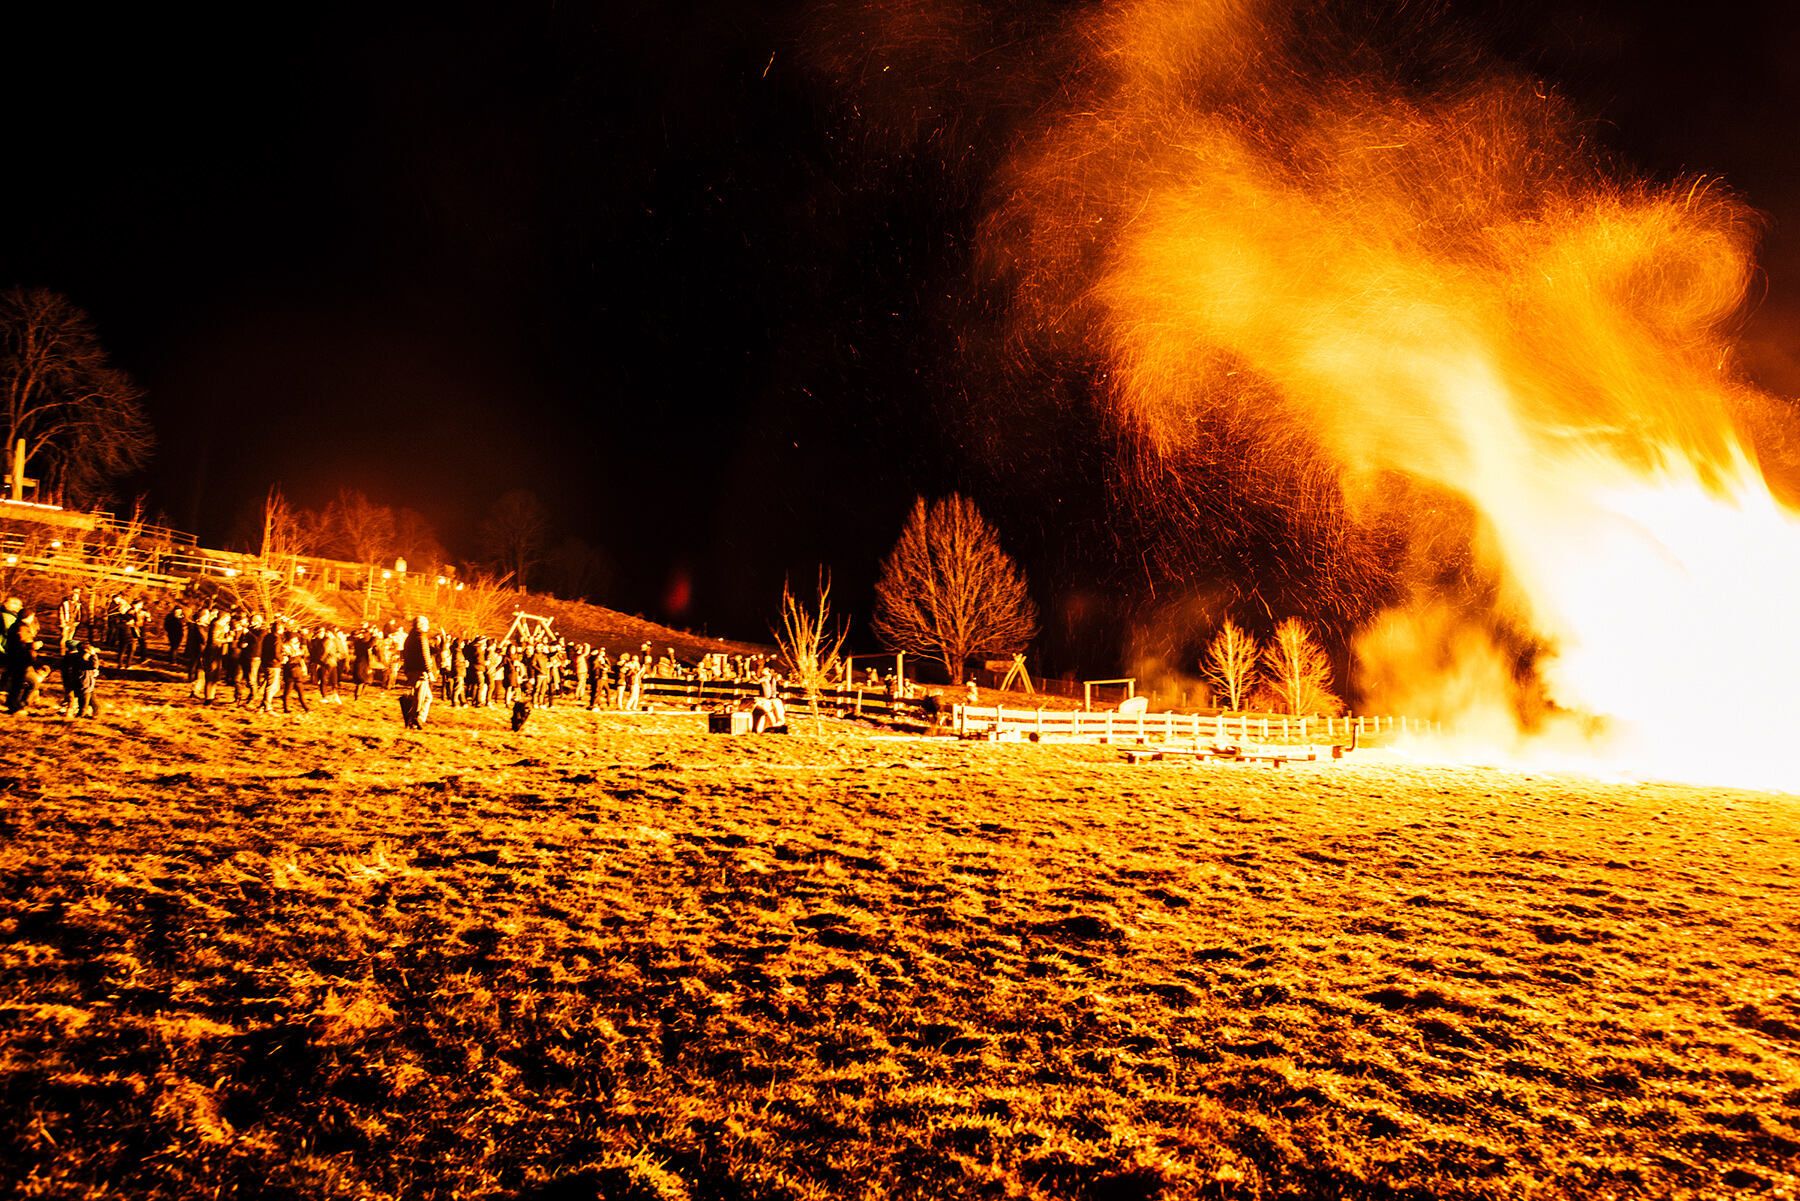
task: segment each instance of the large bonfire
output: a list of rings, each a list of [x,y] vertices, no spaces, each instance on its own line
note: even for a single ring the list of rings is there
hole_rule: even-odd
[[[1299,527],[1329,606],[1362,628],[1357,643],[1366,700],[1435,717],[1484,752],[1511,756],[1572,755],[1649,774],[1781,785],[1800,782],[1781,746],[1800,642],[1777,610],[1800,577],[1800,523],[1759,469],[1756,431],[1787,419],[1783,405],[1748,385],[1734,366],[1732,332],[1752,274],[1756,219],[1719,184],[1699,179],[1656,185],[1629,178],[1599,157],[1566,106],[1540,84],[1484,66],[1458,46],[1376,57],[1368,39],[1283,3],[1142,1],[1105,7],[1080,27],[1064,96],[1004,171],[987,245],[1030,337],[1098,355],[1105,401],[1146,484],[1143,502],[1178,506],[1181,519],[1224,526],[1254,513]],[[1696,705],[1728,704],[1734,748],[1727,760],[1695,734]]]

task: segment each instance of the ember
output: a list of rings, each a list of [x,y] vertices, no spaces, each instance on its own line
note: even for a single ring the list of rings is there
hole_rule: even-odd
[[[1442,719],[1488,754],[1530,758],[1549,746],[1649,774],[1777,785],[1800,783],[1800,766],[1776,751],[1800,644],[1773,608],[1800,578],[1800,522],[1766,485],[1755,452],[1757,423],[1777,407],[1735,371],[1731,333],[1752,269],[1754,215],[1721,187],[1696,179],[1661,187],[1618,176],[1596,160],[1564,105],[1537,84],[1462,67],[1430,95],[1334,33],[1254,5],[1139,2],[1100,13],[1067,103],[1014,161],[989,235],[993,258],[1033,336],[1062,344],[1075,329],[1103,359],[1106,402],[1142,478],[1141,504],[1185,508],[1179,520],[1224,527],[1271,512],[1302,529],[1322,608],[1365,630],[1358,647],[1369,701]],[[1695,737],[1693,705],[1723,697],[1740,713],[1728,760]]]

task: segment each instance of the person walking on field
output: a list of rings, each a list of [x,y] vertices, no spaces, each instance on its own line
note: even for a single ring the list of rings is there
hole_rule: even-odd
[[[168,652],[171,663],[176,662],[182,643],[184,632],[187,625],[185,608],[177,603],[165,616],[163,625],[168,644]]]
[[[400,666],[411,688],[410,693],[402,698],[402,713],[408,729],[423,729],[427,721],[432,697],[431,685],[433,672],[428,619],[422,615],[414,619],[413,626],[406,636],[402,649]]]
[[[640,706],[643,680],[649,664],[644,657],[640,656],[633,660],[629,678],[629,690],[626,700],[629,711],[636,712]]]
[[[351,678],[353,687],[353,700],[359,700],[363,687],[371,683],[373,668],[372,664],[375,636],[371,627],[365,622],[351,638],[352,662]]]
[[[58,612],[60,643],[65,649],[78,638],[81,625],[85,619],[85,615],[81,589],[77,587],[61,602]]]
[[[4,617],[0,622],[0,652],[4,659],[4,684],[6,705],[8,713],[16,713],[26,708],[36,690],[35,677],[37,654],[37,624],[34,615],[24,610],[22,600],[10,596],[5,602]]]
[[[280,696],[283,713],[289,712],[289,697],[297,699],[302,712],[310,712],[306,696],[306,685],[308,681],[308,662],[310,654],[307,642],[299,632],[284,632],[279,642],[278,658],[281,686]]]
[[[204,657],[205,645],[210,628],[217,615],[214,608],[208,607],[197,611],[189,617],[186,626],[183,652],[187,681],[191,684],[198,680]]]
[[[489,699],[489,640],[485,635],[466,642],[463,651],[465,666],[465,679],[464,688],[470,704],[479,707],[486,707]]]
[[[117,642],[118,664],[121,669],[129,669],[143,652],[149,614],[140,600],[122,608],[117,616]]]
[[[233,680],[234,702],[246,705],[255,704],[260,687],[263,671],[263,619],[261,614],[252,614],[249,625],[239,635],[237,646],[237,674]]]
[[[100,657],[98,651],[89,644],[78,639],[70,643],[64,654],[60,665],[66,698],[65,715],[71,718],[96,716],[98,712],[97,687],[100,671]]]
[[[227,611],[221,609],[212,615],[211,623],[205,626],[202,636],[204,640],[198,672],[194,678],[192,693],[195,699],[202,699],[206,704],[211,704],[213,688],[221,683],[226,673],[226,662],[234,653],[232,619]]]
[[[253,700],[262,711],[273,713],[273,704],[280,693],[283,681],[280,665],[281,650],[286,634],[286,625],[282,619],[277,618],[262,628],[257,652],[261,674],[257,678]]]
[[[321,703],[341,705],[341,697],[338,691],[340,666],[348,654],[348,644],[342,631],[334,627],[323,629],[319,639],[319,669],[318,678]]]
[[[626,698],[630,672],[634,657],[629,654],[621,654],[615,679],[614,700],[614,708],[623,711],[626,707]]]

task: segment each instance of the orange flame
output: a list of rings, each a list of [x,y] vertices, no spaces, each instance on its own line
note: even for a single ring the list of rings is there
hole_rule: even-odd
[[[1700,182],[1661,188],[1609,176],[1556,99],[1527,81],[1483,75],[1425,96],[1350,52],[1339,70],[1329,35],[1297,32],[1277,9],[1236,0],[1204,5],[1142,0],[1102,9],[1066,105],[1011,167],[991,230],[994,261],[1039,336],[1096,339],[1105,352],[1108,395],[1121,426],[1157,460],[1236,472],[1319,518],[1403,533],[1417,574],[1413,596],[1374,623],[1359,643],[1365,689],[1377,703],[1418,704],[1497,753],[1526,754],[1520,729],[1531,723],[1510,645],[1534,643],[1537,682],[1552,711],[1581,715],[1582,752],[1653,775],[1719,778],[1728,760],[1740,782],[1800,785],[1800,762],[1781,754],[1800,641],[1777,607],[1800,593],[1800,518],[1769,493],[1740,415],[1768,402],[1733,375],[1730,331],[1751,275],[1756,222],[1740,202]],[[1695,712],[1720,703],[1734,714],[1733,755],[1683,755],[1706,739]],[[1434,572],[1445,556],[1469,559],[1485,588],[1448,590]]]

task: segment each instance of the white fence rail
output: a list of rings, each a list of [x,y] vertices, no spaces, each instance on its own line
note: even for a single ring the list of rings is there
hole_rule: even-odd
[[[1404,716],[1350,715],[1335,717],[1298,717],[1270,714],[1213,714],[1087,712],[1051,709],[1013,709],[1002,706],[955,705],[952,725],[961,736],[1017,736],[1037,739],[1150,742],[1155,741],[1305,743],[1427,732],[1434,723]]]

